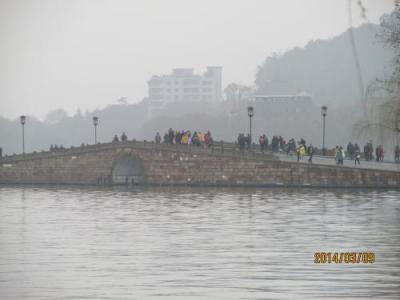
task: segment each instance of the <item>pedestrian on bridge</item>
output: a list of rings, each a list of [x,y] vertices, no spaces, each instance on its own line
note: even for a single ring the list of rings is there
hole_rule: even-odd
[[[267,139],[265,134],[261,135],[260,134],[259,140],[260,148],[261,152],[264,152],[264,150],[267,150]]]
[[[311,143],[307,149],[307,152],[309,156],[308,162],[311,163],[312,163],[313,154],[314,150],[312,145]]]
[[[338,147],[337,145],[336,148],[335,157],[337,165],[342,165],[343,167],[343,162],[345,155],[344,151],[342,146]]]
[[[121,141],[123,142],[127,142],[127,136],[124,131],[121,136]]]
[[[247,150],[251,150],[252,139],[250,134],[248,134],[246,138]]]
[[[356,149],[355,152],[355,153],[354,157],[355,161],[354,165],[356,166],[358,162],[358,165],[360,165],[360,160],[361,154],[360,156],[360,151]]]
[[[157,132],[155,138],[155,142],[158,144],[162,143],[161,142],[161,137],[159,132]]]
[[[305,145],[301,143],[300,143],[298,148],[297,149],[297,161],[303,160],[303,158],[306,152]]]
[[[246,142],[246,138],[243,133],[240,133],[238,136],[237,142],[238,142],[240,150],[243,151],[245,147]]]

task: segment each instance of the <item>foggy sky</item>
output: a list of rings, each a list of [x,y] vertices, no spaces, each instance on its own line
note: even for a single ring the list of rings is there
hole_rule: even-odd
[[[79,0],[0,0],[0,115],[13,118],[23,114],[33,115],[43,118],[50,109],[62,108],[73,114],[79,106],[83,111],[103,107],[123,96],[127,97],[130,104],[140,101],[147,95],[147,81],[154,74],[170,73],[173,67],[193,67],[200,73],[209,65],[223,66],[223,83],[236,82],[244,84],[253,84],[257,67],[272,53],[285,51],[296,46],[305,46],[310,40],[330,38],[346,30],[349,24],[347,0],[206,0]],[[394,5],[394,0],[363,0],[369,22],[378,23],[380,15],[390,12]],[[357,1],[353,0],[353,24],[358,25],[365,21],[361,17]]]

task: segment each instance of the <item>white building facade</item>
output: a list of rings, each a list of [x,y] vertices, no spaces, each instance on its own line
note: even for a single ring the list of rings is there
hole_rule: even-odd
[[[308,113],[312,111],[312,96],[302,91],[301,93],[293,95],[256,95],[254,99],[254,104],[262,110],[264,115],[275,116],[280,116],[290,113]]]
[[[217,103],[222,101],[222,67],[216,66],[209,66],[204,74],[195,74],[192,68],[175,68],[171,74],[158,76],[153,76],[148,82],[148,118],[151,119],[160,114],[168,103],[177,102],[200,102]]]

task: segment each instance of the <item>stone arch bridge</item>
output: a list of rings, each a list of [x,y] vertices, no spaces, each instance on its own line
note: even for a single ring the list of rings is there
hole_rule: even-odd
[[[131,141],[125,142],[111,143],[65,149],[54,152],[44,152],[4,157],[0,159],[0,183],[79,184],[139,184],[162,185],[202,185],[225,186],[292,186],[315,187],[400,187],[400,172],[381,170],[361,169],[313,164],[300,164],[295,162],[281,161],[278,157],[273,155],[239,150],[235,144],[219,142],[212,147],[205,149],[201,147],[186,145],[169,145],[143,141]]]

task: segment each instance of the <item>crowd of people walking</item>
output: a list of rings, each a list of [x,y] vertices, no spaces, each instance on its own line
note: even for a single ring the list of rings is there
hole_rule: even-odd
[[[161,142],[165,144],[182,144],[198,146],[211,147],[213,144],[213,140],[210,130],[205,133],[198,131],[194,131],[192,135],[191,130],[184,130],[176,131],[171,128],[163,135],[163,139],[158,131],[154,139],[155,143],[160,144]]]
[[[312,162],[314,152],[314,148],[311,143],[307,147],[306,142],[302,137],[297,144],[294,138],[291,138],[288,142],[281,136],[273,136],[271,140],[270,148],[272,153],[281,153],[279,152],[285,153],[289,156],[290,155],[297,154],[297,161],[303,160],[304,156],[308,155],[309,157],[308,162]],[[267,150],[269,146],[269,141],[266,134],[261,134],[259,138],[260,151],[263,152]]]
[[[240,150],[244,150],[245,148],[250,149],[252,142],[250,134],[249,133],[246,137],[243,133],[241,133],[238,135],[237,142],[239,146]]]
[[[378,145],[375,149],[375,151],[373,145],[371,140],[364,145],[363,152],[364,157],[366,161],[371,161],[375,160],[375,161],[379,162],[384,160],[385,152],[385,151],[382,145]],[[353,143],[349,142],[347,146],[347,154],[350,159],[354,159],[355,160],[355,164],[360,164],[359,159],[360,161],[361,153],[360,148],[357,143],[353,145]],[[400,160],[400,148],[398,144],[395,148],[394,155],[396,163]],[[375,156],[374,157],[374,152],[375,152]]]
[[[50,145],[49,150],[50,152],[54,152],[66,150],[65,149],[63,145],[58,146],[57,144],[53,145],[54,144]]]
[[[118,135],[115,135],[112,141],[114,143],[121,141],[122,142],[126,142],[128,141],[127,134],[126,136],[125,132],[123,132],[120,139],[119,140]]]
[[[373,160],[373,148],[372,141],[370,141],[364,145],[364,154],[365,160],[369,161],[372,160]]]
[[[269,147],[272,153],[285,153],[289,155],[297,154],[297,160],[302,161],[304,156],[308,155],[309,157],[308,161],[312,163],[313,156],[315,150],[311,143],[307,146],[305,139],[301,138],[298,142],[292,137],[288,142],[281,136],[273,136],[269,145],[267,136],[263,134],[259,136],[259,141],[260,151],[264,153]],[[385,152],[383,146],[379,145],[374,149],[372,141],[368,141],[365,145],[362,152],[359,145],[356,143],[349,142],[346,149],[342,146],[336,146],[334,150],[333,155],[337,165],[342,165],[345,159],[353,160],[355,165],[361,165],[361,157],[363,156],[366,161],[373,161],[382,162],[385,156]],[[241,149],[245,148],[244,146],[250,147],[249,141],[250,137],[245,137],[244,134],[239,134],[238,139],[238,143]],[[400,162],[400,146],[397,145],[394,152],[395,162]]]

